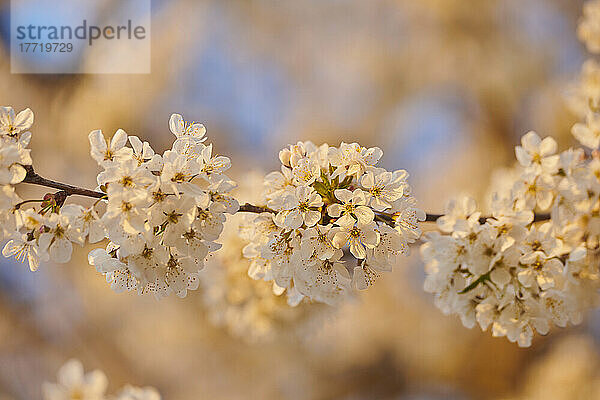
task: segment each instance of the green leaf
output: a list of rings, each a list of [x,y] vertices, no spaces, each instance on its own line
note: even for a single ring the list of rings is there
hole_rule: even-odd
[[[459,294],[464,294],[476,288],[480,283],[484,283],[485,281],[490,280],[490,272],[487,273],[481,276],[476,280],[474,281],[469,285],[461,291],[460,290]]]
[[[321,196],[326,197],[328,196],[329,190],[323,183],[319,182],[314,182],[312,185],[313,187]]]

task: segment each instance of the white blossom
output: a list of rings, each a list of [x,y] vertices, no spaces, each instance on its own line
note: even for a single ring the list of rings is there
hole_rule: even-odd
[[[91,147],[91,155],[97,162],[100,166],[109,166],[114,161],[119,162],[130,158],[133,152],[131,148],[125,147],[128,137],[125,131],[119,128],[108,143],[101,130],[94,130],[89,135],[89,139]]]
[[[33,125],[34,119],[34,113],[28,108],[21,111],[16,115],[12,107],[0,107],[0,135],[5,136],[13,137],[28,130]]]
[[[409,253],[409,245],[417,240],[421,233],[419,223],[425,219],[425,213],[418,209],[407,182],[408,174],[403,170],[389,172],[375,166],[383,153],[379,148],[367,149],[356,143],[342,143],[338,148],[327,145],[317,146],[310,142],[299,142],[280,151],[281,170],[265,175],[262,198],[267,211],[252,220],[256,225],[242,225],[241,230],[249,242],[244,248],[244,256],[250,259],[249,276],[273,282],[283,290],[297,292],[296,299],[304,297],[329,304],[337,304],[352,293],[353,289],[366,289],[383,271],[390,271],[393,265],[399,262],[399,257]]]
[[[367,255],[366,250],[375,248],[378,245],[380,238],[379,232],[376,231],[376,225],[373,223],[365,224],[359,223],[355,224],[348,224],[338,228],[337,229],[332,241],[334,246],[339,249],[348,246],[352,254],[359,259],[364,259]]]
[[[334,192],[335,198],[342,203],[334,203],[327,207],[327,211],[330,216],[337,218],[336,222],[340,225],[344,226],[353,224],[357,221],[362,224],[368,224],[374,220],[374,213],[372,209],[367,206],[367,198],[365,194],[362,190],[358,189],[353,192],[346,189],[336,189]]]

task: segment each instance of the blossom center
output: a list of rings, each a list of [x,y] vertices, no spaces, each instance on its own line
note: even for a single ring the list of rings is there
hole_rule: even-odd
[[[60,225],[57,225],[55,229],[54,233],[56,237],[61,238],[63,237],[65,232],[64,228]]]
[[[371,195],[375,197],[377,197],[381,196],[382,192],[382,188],[380,187],[373,187],[370,191]]]
[[[152,197],[155,202],[161,202],[165,200],[167,196],[161,189],[158,189],[158,190],[152,193]]]
[[[122,211],[124,212],[128,212],[132,210],[133,206],[130,202],[123,201],[121,207]]]
[[[357,227],[355,227],[350,230],[350,236],[354,238],[356,238],[360,237],[361,232],[360,231]]]
[[[107,149],[104,155],[104,160],[113,160],[114,156],[114,155],[111,150],[112,149]]]
[[[134,181],[132,177],[130,176],[123,176],[120,181],[121,185],[124,187],[128,187],[130,188],[134,186]]]
[[[182,172],[178,172],[172,177],[171,181],[176,182],[180,182],[180,183],[185,181],[186,179],[186,175]]]
[[[149,259],[152,257],[153,253],[153,249],[146,247],[145,247],[141,254],[143,258]]]
[[[183,214],[179,214],[174,211],[165,215],[167,215],[167,221],[170,223],[177,224],[179,219]]]

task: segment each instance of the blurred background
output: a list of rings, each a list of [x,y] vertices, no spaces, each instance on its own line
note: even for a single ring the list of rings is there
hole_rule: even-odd
[[[344,140],[384,149],[383,166],[389,169],[407,169],[419,204],[429,212],[441,212],[448,197],[465,192],[483,198],[494,169],[514,163],[513,147],[528,130],[556,137],[563,148],[574,144],[568,132],[574,120],[564,103],[568,85],[576,78],[586,54],[575,33],[583,2],[578,0],[315,0],[293,1],[260,0],[152,1],[152,74],[141,75],[11,75],[8,48],[9,1],[0,2],[0,104],[35,110],[32,146],[35,169],[46,176],[93,188],[98,167],[89,156],[88,132],[99,127],[109,136],[119,127],[148,141],[161,153],[173,142],[166,122],[173,111],[205,124],[216,151],[233,159],[232,178],[246,183],[239,193],[252,197],[260,183],[259,174],[278,168],[277,150],[300,139],[335,145]],[[87,369],[103,369],[110,379],[110,393],[127,383],[155,386],[167,400],[212,399],[600,399],[600,314],[591,315],[581,327],[552,330],[548,337],[538,337],[530,349],[520,349],[503,338],[464,328],[458,319],[442,315],[422,288],[424,276],[418,250],[368,291],[338,310],[311,304],[292,311],[246,274],[239,245],[217,255],[206,272],[218,276],[183,300],[173,297],[159,301],[129,293],[115,294],[87,261],[87,249],[77,249],[70,265],[43,264],[36,274],[12,260],[0,259],[0,399],[40,400],[40,382],[55,380],[56,370],[70,357],[80,358]],[[118,13],[124,1],[102,1],[97,13]],[[88,53],[72,62],[86,63],[103,54]]]

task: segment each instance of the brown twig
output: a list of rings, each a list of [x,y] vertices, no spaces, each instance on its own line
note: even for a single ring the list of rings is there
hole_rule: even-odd
[[[32,184],[42,186],[58,189],[63,192],[66,196],[77,195],[100,199],[106,197],[106,193],[100,192],[78,187],[44,178],[39,175],[34,171],[33,167],[29,165],[24,165],[27,174],[23,182]],[[247,203],[240,206],[238,212],[262,213],[266,212],[271,213],[277,213],[276,211],[264,206],[258,206]],[[386,213],[377,213],[375,219],[393,226],[395,223],[394,216]],[[426,218],[424,222],[436,222],[443,214],[435,214],[427,213]],[[535,214],[534,218],[534,222],[538,222],[551,219],[550,214]],[[489,217],[481,217],[478,221],[483,225]]]
[[[247,203],[243,204],[245,205],[240,205],[238,212],[262,213],[266,212],[271,213],[276,213],[276,211],[271,209],[267,207],[257,206]]]
[[[263,212],[276,213],[276,211],[271,209],[267,207],[257,206],[248,203],[244,203],[246,204],[240,206],[238,212],[263,213]],[[375,213],[375,220],[382,222],[394,227],[395,221],[393,214],[382,213]],[[438,214],[426,213],[426,219],[422,222],[435,222],[444,215],[442,214]],[[538,222],[547,220],[551,219],[551,215],[544,213],[542,214],[534,214],[534,222]],[[484,224],[488,219],[494,217],[484,217],[479,217],[480,224]]]
[[[58,189],[65,192],[66,196],[75,195],[85,196],[95,198],[102,198],[107,195],[104,193],[78,187],[44,178],[36,173],[31,165],[25,165],[24,167],[26,170],[27,174],[23,182],[26,183],[42,186]]]

